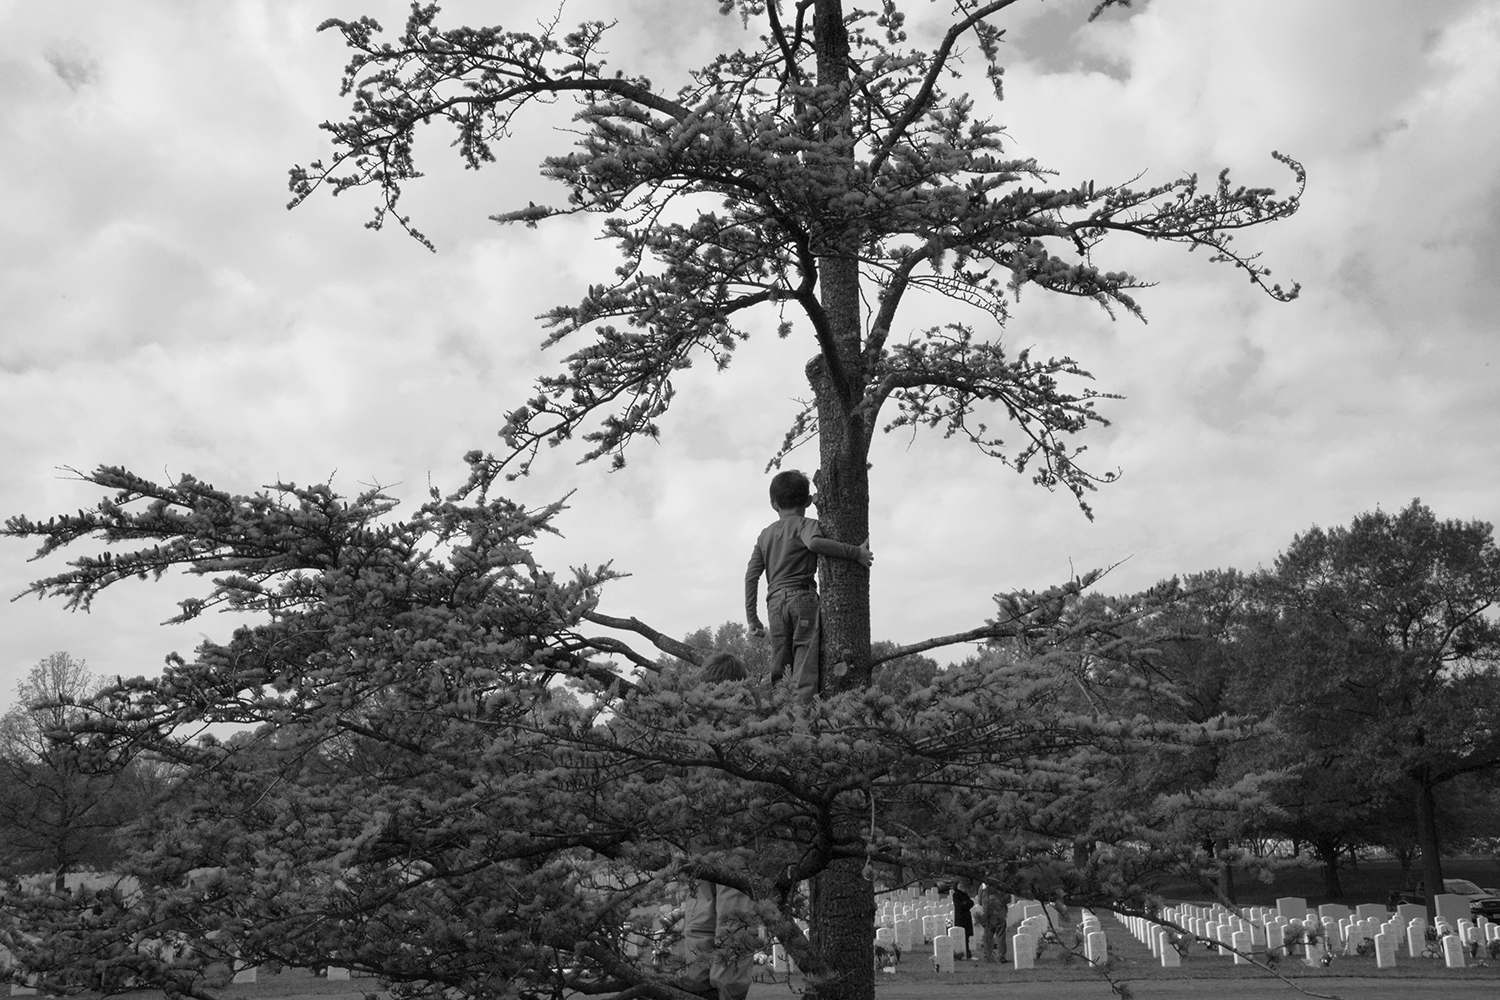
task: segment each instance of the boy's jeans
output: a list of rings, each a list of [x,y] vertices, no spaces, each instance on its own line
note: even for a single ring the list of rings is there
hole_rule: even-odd
[[[793,684],[798,700],[805,704],[811,702],[818,692],[819,679],[820,623],[819,599],[816,590],[782,589],[768,595],[768,628],[772,654],[773,674],[791,665]]]

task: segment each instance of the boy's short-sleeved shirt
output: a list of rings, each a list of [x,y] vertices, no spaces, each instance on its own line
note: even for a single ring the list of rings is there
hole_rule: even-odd
[[[747,621],[758,621],[757,604],[758,581],[763,572],[767,576],[767,595],[783,589],[814,589],[816,580],[817,560],[819,554],[848,559],[858,558],[859,547],[835,541],[824,536],[819,522],[815,519],[797,515],[789,515],[779,518],[763,530],[757,539],[748,564],[745,578]]]

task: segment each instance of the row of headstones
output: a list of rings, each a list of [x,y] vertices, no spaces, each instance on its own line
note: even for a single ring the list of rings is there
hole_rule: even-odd
[[[1310,966],[1322,965],[1327,953],[1356,955],[1362,942],[1370,940],[1378,968],[1393,968],[1403,939],[1410,957],[1422,956],[1428,949],[1426,911],[1421,905],[1402,905],[1393,913],[1380,904],[1366,904],[1354,909],[1329,903],[1312,912],[1302,898],[1288,897],[1279,899],[1276,907],[1247,907],[1241,916],[1218,904],[1202,907],[1186,904],[1164,910],[1161,918],[1186,930],[1193,938],[1212,943],[1215,953],[1231,955],[1236,964],[1246,963],[1252,953],[1291,950],[1287,943],[1310,931],[1317,940],[1303,939],[1300,948],[1304,962]],[[1500,939],[1500,927],[1482,916],[1473,922],[1465,916],[1452,923],[1440,912],[1435,924],[1442,954],[1448,968],[1464,967],[1465,946]],[[1148,945],[1165,967],[1181,964],[1174,933],[1157,922],[1138,917],[1120,917],[1132,934]],[[1469,913],[1467,896],[1464,900],[1464,914]]]
[[[1058,926],[1057,911],[1034,901],[1021,904],[1023,915],[1012,938],[1012,961],[1015,969],[1020,970],[1034,968],[1039,945],[1047,933]],[[1094,965],[1103,965],[1108,953],[1107,939],[1101,924],[1093,912],[1085,910],[1077,929],[1084,939],[1086,961]]]
[[[954,909],[951,898],[939,895],[932,889],[921,891],[906,889],[886,894],[877,903],[876,923],[877,929],[877,943],[893,943],[903,951],[911,951],[917,944],[930,942],[946,935],[953,922]],[[890,932],[883,940],[879,932],[882,928]]]
[[[934,968],[940,972],[954,972],[956,955],[965,951],[967,933],[963,928],[946,923],[951,919],[951,906],[943,924],[938,924],[936,914],[929,914],[915,920],[900,906],[901,901],[893,901],[888,910],[883,902],[878,912],[875,939],[878,945],[895,945],[905,951],[915,945],[915,931],[921,929],[923,943],[932,942]],[[1049,930],[1059,926],[1060,916],[1055,907],[1032,900],[1013,902],[1007,910],[1007,926],[1015,926],[1011,951],[1014,968],[1033,969],[1039,944]],[[1107,941],[1101,924],[1093,913],[1085,910],[1079,929],[1085,940],[1085,956],[1089,962],[1097,964],[1104,962],[1107,952]],[[982,940],[983,928],[977,928],[975,942]]]

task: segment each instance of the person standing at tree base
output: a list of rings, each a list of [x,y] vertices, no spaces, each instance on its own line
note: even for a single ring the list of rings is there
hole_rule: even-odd
[[[816,582],[818,555],[855,561],[868,568],[874,560],[867,541],[857,546],[826,538],[817,520],[805,516],[807,507],[814,504],[809,478],[798,470],[787,470],[777,474],[770,483],[770,501],[779,518],[760,533],[747,566],[745,581],[747,623],[754,637],[768,634],[758,615],[758,584],[763,572],[767,578],[767,603],[771,648],[771,679],[778,682],[789,665],[798,700],[810,704],[819,689],[820,611]]]

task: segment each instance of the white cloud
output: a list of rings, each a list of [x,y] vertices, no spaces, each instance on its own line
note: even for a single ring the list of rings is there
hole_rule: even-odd
[[[1102,404],[1116,425],[1087,439],[1097,467],[1126,473],[1091,498],[1098,521],[957,443],[928,435],[883,437],[873,454],[876,635],[909,641],[974,626],[989,610],[989,594],[1129,558],[1105,586],[1125,590],[1176,572],[1268,563],[1296,531],[1422,496],[1442,516],[1496,519],[1497,297],[1500,3],[1158,1],[1081,28],[1086,1],[1021,5],[1008,47],[1007,100],[996,112],[1018,150],[1075,179],[1125,180],[1145,168],[1147,183],[1228,165],[1244,183],[1288,185],[1270,149],[1297,155],[1311,171],[1307,201],[1295,220],[1243,238],[1305,293],[1294,305],[1273,304],[1231,271],[1171,247],[1115,243],[1102,257],[1163,283],[1141,295],[1151,323],[1111,322],[1091,305],[1028,294],[1014,312],[1009,341],[1075,357],[1126,400]],[[191,472],[238,492],[281,478],[392,483],[404,498],[459,481],[462,452],[491,445],[504,413],[571,348],[542,352],[536,315],[609,272],[613,258],[578,219],[501,230],[486,215],[561,194],[535,174],[541,155],[566,148],[566,106],[526,122],[484,172],[463,171],[437,133],[418,149],[428,174],[405,203],[440,248],[435,256],[398,233],[362,230],[371,203],[357,193],[284,212],[286,168],[327,152],[317,122],[344,114],[335,89],[345,55],[337,37],[311,29],[334,9],[314,0],[112,4],[0,4],[0,180],[10,196],[0,249],[0,446],[6,462],[0,512],[44,515],[92,501],[92,493],[55,476],[54,466],[123,463],[151,476]],[[743,563],[753,534],[769,517],[762,469],[795,410],[808,338],[775,339],[765,316],[727,373],[685,372],[660,445],[642,442],[622,473],[572,465],[578,450],[550,451],[515,495],[536,504],[578,488],[557,538],[538,547],[553,568],[608,559],[634,575],[607,590],[605,609],[644,616],[675,633],[739,617]],[[66,648],[106,673],[154,671],[167,649],[189,650],[199,629],[158,630],[188,583],[107,593],[92,617],[67,617],[55,602],[1,605],[0,697],[42,655]],[[609,60],[668,86],[722,44],[747,44],[737,21],[663,0],[620,6],[597,0],[568,6],[572,19],[603,12],[620,18]],[[24,565],[25,545],[10,543],[0,581],[12,594],[48,566]],[[469,1],[446,10],[454,20],[493,20],[496,5]],[[555,8],[540,1],[503,7],[524,28]],[[393,0],[364,5],[394,30],[407,9]],[[911,4],[915,34],[944,5]]]

